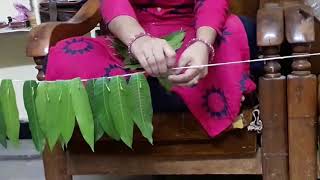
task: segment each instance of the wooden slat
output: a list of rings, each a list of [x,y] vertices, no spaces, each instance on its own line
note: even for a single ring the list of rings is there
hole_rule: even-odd
[[[95,174],[126,175],[187,175],[220,174],[261,174],[261,155],[259,151],[255,156],[250,158],[230,159],[198,158],[192,159],[184,159],[180,160],[167,158],[162,158],[136,157],[118,156],[103,154],[68,154],[68,173],[74,175]]]
[[[154,132],[153,136],[154,142],[183,142],[188,141],[207,142],[211,139],[192,114],[188,112],[180,112],[178,113],[159,113],[154,115],[153,120]],[[227,132],[219,138],[216,139],[215,142],[220,142],[229,141],[233,137],[236,139],[230,141],[244,140],[250,137],[250,140],[254,140],[247,133],[245,129],[244,131],[232,130],[236,132]],[[142,142],[147,141],[141,135],[137,128],[135,131],[135,141]],[[82,138],[78,130],[77,130],[73,138],[74,142]],[[251,111],[249,110],[244,112],[244,117],[247,119],[251,119]],[[108,141],[110,140],[104,137],[103,141]]]
[[[119,142],[107,141],[97,143],[94,154],[120,155],[123,156],[162,157],[190,158],[195,156],[210,157],[242,157],[246,156],[255,155],[257,147],[255,142],[256,138],[255,134],[244,133],[242,132],[237,132],[237,134],[230,135],[217,140],[200,141],[188,142],[163,142],[155,143],[155,145],[151,145],[146,142],[135,142],[132,150],[126,147],[123,143]],[[92,154],[89,147],[82,141],[80,143],[79,141],[75,143],[73,141],[68,147],[70,153],[75,154]]]

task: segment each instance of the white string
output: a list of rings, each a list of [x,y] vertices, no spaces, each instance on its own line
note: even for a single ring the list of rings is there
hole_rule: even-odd
[[[263,58],[247,60],[239,61],[234,61],[222,63],[217,63],[201,65],[188,66],[182,67],[172,68],[172,70],[191,69],[201,68],[208,67],[213,67],[226,65],[239,64],[246,63],[259,62],[277,60],[282,60],[296,58],[302,58],[316,56],[320,56],[320,53],[312,53],[310,54],[302,54],[286,56],[273,57],[267,58]],[[143,74],[147,72],[144,71],[140,71],[142,72],[129,73],[127,74],[112,76],[108,77],[104,77],[110,79],[116,77],[127,77],[139,74]],[[85,79],[81,79],[83,82],[91,80],[100,79],[101,77],[97,78]],[[13,79],[12,82],[25,82],[26,80]],[[56,80],[54,81],[36,81],[39,82],[50,82],[65,81],[69,81],[67,80]],[[0,79],[0,80],[4,80],[2,79]]]

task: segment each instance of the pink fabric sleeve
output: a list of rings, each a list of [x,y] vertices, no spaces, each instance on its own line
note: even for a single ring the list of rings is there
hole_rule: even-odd
[[[128,16],[132,17],[136,19],[135,11],[134,10],[129,0],[101,0],[101,14],[105,22],[108,23],[114,19],[116,17],[124,15],[124,16]]]
[[[208,26],[216,30],[218,34],[221,34],[221,32],[229,13],[229,0],[196,0],[196,28],[198,28],[204,26]]]

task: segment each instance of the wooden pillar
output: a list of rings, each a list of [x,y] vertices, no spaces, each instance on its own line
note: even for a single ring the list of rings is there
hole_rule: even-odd
[[[50,151],[48,147],[46,147],[44,152],[43,155],[43,161],[45,173],[45,176],[46,180],[72,180],[72,176],[70,175],[68,175],[67,168],[66,152],[64,151],[63,150],[59,144],[52,150],[54,151]]]
[[[311,64],[308,60],[308,58],[295,58],[292,64],[292,72],[288,77],[287,87],[288,99],[288,114],[289,148],[289,168],[290,180],[313,180],[317,179],[317,148],[316,144],[317,100],[317,77],[310,72]],[[292,45],[293,55],[305,54],[310,52],[311,42],[313,42],[315,38],[314,25],[314,19],[310,9],[304,5],[300,4],[287,7],[285,10],[286,32],[287,41]]]
[[[280,74],[281,66],[277,61],[268,61],[265,66],[265,76],[260,78],[259,83],[260,108],[261,112],[261,118],[263,122],[262,145],[262,155],[263,177],[264,180],[288,180],[288,158],[287,135],[287,121],[286,88],[286,77]],[[257,36],[258,44],[262,49],[264,57],[275,57],[279,56],[280,50],[280,46],[283,42],[284,36],[283,9],[277,4],[272,3],[270,4],[266,3],[258,12],[258,16]]]

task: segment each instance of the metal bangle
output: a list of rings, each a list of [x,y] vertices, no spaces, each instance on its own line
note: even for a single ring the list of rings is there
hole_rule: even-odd
[[[128,44],[128,53],[130,57],[131,55],[131,58],[133,54],[132,51],[132,46],[135,41],[143,37],[148,36],[152,36],[148,33],[145,32],[141,33],[140,33],[134,36],[134,38],[132,38]]]
[[[194,43],[196,42],[200,42],[206,45],[207,47],[210,51],[210,58],[211,56],[210,61],[211,63],[215,55],[215,50],[213,46],[208,42],[199,38],[194,38],[190,40],[188,44],[188,46],[189,46]]]

